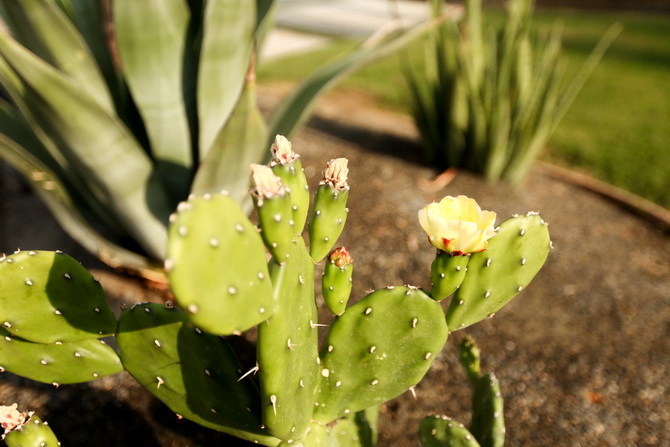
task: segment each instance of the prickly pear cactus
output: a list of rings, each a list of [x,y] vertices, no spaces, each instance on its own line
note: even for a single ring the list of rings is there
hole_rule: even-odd
[[[490,239],[488,249],[471,255],[467,265],[467,273],[451,302],[447,312],[447,321],[451,330],[459,330],[491,316],[499,310],[527,286],[543,265],[549,253],[551,244],[547,225],[537,213],[530,213],[526,215],[511,218],[501,224],[495,237]]]
[[[284,264],[280,265],[275,263],[271,266],[272,280],[278,305],[277,311],[266,321],[258,326],[258,340],[257,355],[262,396],[263,422],[271,434],[285,440],[301,439],[306,433],[312,416],[317,378],[318,345],[317,316],[314,292],[314,266],[303,241],[300,237],[295,242],[292,252]]]
[[[4,437],[4,441],[8,447],[59,447],[60,443],[48,424],[44,422],[36,415],[31,412],[28,415],[28,419],[21,425],[11,430]]]
[[[61,252],[31,251],[21,251],[9,256],[0,257],[0,321],[5,329],[13,335],[38,343],[70,342],[97,338],[113,334],[116,329],[116,320],[108,306],[101,286],[86,269],[71,257]]]
[[[168,257],[166,261],[166,268],[172,289],[180,304],[188,313],[191,321],[199,327],[209,332],[222,335],[245,331],[263,321],[274,312],[275,305],[272,288],[266,263],[264,245],[258,233],[235,201],[225,193],[192,198],[179,206],[178,211],[172,218],[169,230]]]
[[[335,419],[394,398],[419,382],[446,342],[448,331],[440,305],[419,289],[406,287],[396,287],[375,291],[350,308],[333,322],[328,334],[321,358],[319,386],[316,398],[314,420],[325,424]]]
[[[94,339],[74,342],[38,343],[28,341],[12,335],[0,328],[0,371],[7,371],[41,382],[55,385],[86,382],[123,371],[123,367],[116,352],[108,346],[102,340]]]
[[[431,295],[436,301],[441,301],[454,293],[464,280],[467,270],[467,265],[470,259],[470,256],[454,255],[446,253],[438,253],[431,266],[431,274],[432,286]]]
[[[345,311],[352,289],[353,261],[350,254],[345,247],[340,247],[332,251],[327,260],[324,269],[324,273],[322,279],[322,294],[327,307],[336,315],[340,315]]]
[[[475,438],[464,425],[445,416],[436,416],[428,416],[422,420],[420,426],[420,439],[422,447],[481,447]]]
[[[272,445],[277,442],[261,428],[260,411],[258,404],[258,392],[250,381],[239,381],[242,371],[235,355],[224,339],[204,332],[190,323],[185,313],[181,310],[160,305],[147,303],[134,306],[124,311],[120,319],[117,340],[124,366],[137,381],[179,415],[205,426],[251,441]]]
[[[177,303],[140,304],[123,311],[117,325],[99,285],[75,260],[56,252],[22,252],[0,259],[0,348],[0,368],[54,385],[84,381],[125,370],[177,414],[210,428],[266,446],[372,447],[376,443],[378,405],[412,388],[421,380],[446,343],[449,331],[469,326],[497,311],[529,283],[546,259],[550,243],[546,224],[535,214],[510,219],[494,232],[495,213],[481,210],[474,200],[463,196],[446,198],[419,211],[419,220],[438,252],[431,269],[431,294],[412,286],[392,286],[372,292],[355,304],[347,306],[352,288],[353,259],[343,246],[331,252],[325,264],[321,291],[325,304],[336,316],[319,350],[319,327],[314,267],[333,249],[347,218],[348,168],[345,158],[329,162],[310,211],[306,177],[288,141],[278,137],[273,146],[272,167],[252,166],[253,190],[259,224],[253,225],[235,200],[224,193],[189,197],[171,218],[165,268]],[[423,420],[421,437],[426,446],[501,446],[504,439],[503,403],[498,382],[492,374],[481,376],[477,346],[467,340],[461,347],[461,360],[475,389],[471,430],[440,418]],[[257,327],[256,367],[245,373],[225,337]],[[101,342],[100,338],[114,333],[120,354]],[[440,301],[454,293],[446,318]],[[311,215],[306,239],[302,234],[307,215]]]
[[[330,251],[334,246],[342,232],[347,218],[348,212],[346,205],[349,193],[349,186],[347,182],[348,173],[347,160],[341,158],[330,161],[324,173],[324,178],[317,190],[309,225],[310,253],[315,262],[320,262]]]

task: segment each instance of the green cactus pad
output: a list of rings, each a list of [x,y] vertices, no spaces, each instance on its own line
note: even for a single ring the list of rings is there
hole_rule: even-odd
[[[57,447],[61,445],[55,435],[47,423],[42,421],[38,416],[32,415],[22,426],[15,429],[6,434],[4,441],[8,447]]]
[[[377,405],[364,410],[359,411],[354,414],[349,414],[345,417],[337,421],[331,428],[331,436],[336,439],[339,447],[374,447],[377,443],[377,436],[379,409]]]
[[[291,202],[292,216],[294,223],[294,230],[297,235],[303,232],[309,208],[310,197],[308,185],[300,160],[295,160],[286,164],[278,164],[272,167],[274,174],[281,179],[282,183],[289,189]]]
[[[192,326],[183,310],[147,303],[134,306],[124,311],[119,321],[118,345],[125,368],[144,387],[167,405],[174,412],[201,425],[251,441],[256,441],[266,445],[277,445],[279,441],[269,436],[261,427],[258,392],[250,380],[239,380],[242,374],[237,358],[224,339],[204,332]]]
[[[337,266],[334,261],[327,261],[324,270],[322,281],[322,293],[327,307],[336,315],[343,315],[352,290],[352,285],[353,264],[349,264],[341,267]]]
[[[260,369],[259,374],[261,385],[263,416],[263,422],[273,436],[286,440],[294,440],[302,438],[308,428],[314,406],[314,398],[318,369],[318,347],[317,314],[314,295],[314,264],[307,252],[303,239],[298,237],[293,250],[286,263],[282,265],[273,264],[271,268],[272,280],[278,305],[277,310],[271,318],[258,327],[257,357]]]
[[[6,331],[0,328],[0,367],[2,371],[7,371],[40,382],[52,384],[65,384],[85,382],[123,371],[119,357],[113,349],[96,339],[71,342],[59,342],[52,344],[33,343],[12,335]]]
[[[423,419],[420,425],[420,439],[422,447],[479,447],[480,445],[472,434],[461,424],[445,416],[431,416]]]
[[[59,252],[39,251],[22,251],[0,259],[0,323],[7,331],[26,340],[42,343],[68,342],[95,338],[113,334],[116,330],[116,319],[107,304],[102,287],[77,261],[65,254]]]
[[[169,229],[168,256],[166,266],[172,289],[178,302],[189,314],[189,318],[199,327],[211,333],[225,335],[246,330],[268,318],[274,310],[273,293],[266,262],[264,245],[257,231],[234,200],[224,194],[194,198],[181,204],[178,213],[174,215]]]
[[[480,378],[475,387],[473,398],[473,414],[470,429],[471,433],[476,437],[482,447],[501,447],[504,445],[505,433],[505,426],[503,414],[504,408],[504,404],[500,389],[499,383],[494,374],[486,374]]]
[[[489,249],[471,255],[467,267],[467,275],[454,295],[447,312],[447,322],[451,330],[459,330],[491,316],[505,305],[527,286],[543,265],[550,250],[550,239],[546,223],[536,214],[530,213],[524,216],[513,217],[502,223],[496,236],[489,240]]]
[[[337,418],[394,398],[419,382],[443,347],[447,339],[448,332],[441,306],[428,295],[419,289],[406,287],[393,288],[375,291],[350,308],[332,323],[323,352],[314,419],[320,423],[326,424]]]
[[[289,194],[275,196],[271,198],[260,198],[254,197],[254,205],[258,215],[262,238],[267,248],[278,263],[283,263],[290,254],[292,247],[292,242],[295,237],[295,230],[291,207],[291,200]]]
[[[476,386],[480,379],[480,350],[471,336],[465,336],[459,345],[459,360],[465,372],[473,386]]]
[[[470,256],[452,256],[446,253],[438,253],[431,267],[431,278],[433,286],[431,292],[431,296],[437,301],[441,301],[454,293],[463,281],[467,271],[467,266]]]
[[[349,190],[340,190],[328,184],[323,184],[318,187],[309,224],[310,254],[315,262],[320,262],[330,251],[334,246],[342,232],[347,218],[348,212],[346,205],[349,193]]]

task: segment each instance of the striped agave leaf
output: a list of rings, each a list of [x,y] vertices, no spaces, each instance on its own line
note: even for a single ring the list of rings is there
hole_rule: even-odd
[[[401,46],[421,31],[400,32],[364,47],[316,73],[304,82],[271,118],[271,134],[257,107],[255,95],[254,51],[271,25],[273,1],[203,0],[0,0],[0,80],[5,96],[0,102],[0,155],[30,181],[66,231],[90,251],[112,266],[135,270],[160,272],[164,255],[168,217],[189,194],[227,190],[240,202],[247,195],[249,163],[263,163],[274,132],[290,133],[307,118],[311,104],[342,75]]]

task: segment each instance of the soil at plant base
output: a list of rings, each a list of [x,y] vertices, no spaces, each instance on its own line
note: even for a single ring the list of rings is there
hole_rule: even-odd
[[[670,391],[667,378],[670,367],[670,240],[665,232],[604,198],[534,171],[521,187],[488,184],[470,174],[460,172],[446,188],[432,182],[438,173],[422,162],[416,133],[409,118],[367,107],[363,96],[334,94],[322,101],[313,120],[291,140],[302,159],[313,188],[327,160],[341,156],[350,159],[350,215],[341,242],[349,248],[355,260],[354,299],[361,299],[367,291],[391,285],[409,284],[429,288],[429,268],[434,254],[417,222],[418,209],[447,195],[463,194],[476,198],[483,208],[497,211],[501,220],[512,214],[538,210],[549,224],[555,249],[534,282],[496,316],[462,331],[454,332],[422,382],[416,388],[416,398],[408,392],[382,406],[379,446],[418,446],[418,424],[425,415],[446,414],[465,424],[469,422],[471,391],[457,361],[455,347],[465,331],[475,338],[483,351],[483,370],[497,374],[505,401],[507,445],[538,446],[670,446]],[[51,424],[66,445],[124,446],[246,445],[179,419],[124,373],[87,384],[53,387],[5,374],[0,377],[0,403],[18,402],[21,409],[34,409]],[[34,196],[4,177],[1,250],[26,249],[62,249],[78,258],[100,278],[117,310],[121,303],[164,300],[161,290],[148,289],[140,281],[109,272],[60,232]],[[265,111],[275,106],[285,92],[281,87],[260,89]]]

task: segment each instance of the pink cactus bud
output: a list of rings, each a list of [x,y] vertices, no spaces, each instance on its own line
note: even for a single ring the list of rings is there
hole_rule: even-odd
[[[30,417],[30,413],[19,412],[17,409],[17,404],[15,403],[10,406],[0,406],[0,422],[5,434],[24,424],[26,420]]]
[[[256,164],[251,164],[252,178],[252,182],[255,187],[253,191],[259,198],[267,198],[269,199],[276,196],[283,196],[285,193],[285,189],[279,177],[275,176],[271,168],[270,167]]]
[[[290,163],[294,161],[299,158],[299,155],[293,152],[291,143],[288,139],[281,135],[276,135],[275,140],[271,147],[272,158],[271,165],[273,166],[278,165],[282,165]]]
[[[329,257],[329,261],[334,264],[338,267],[342,268],[353,263],[353,259],[346,247],[342,246],[335,249],[330,253]]]
[[[327,167],[323,173],[324,177],[320,184],[328,184],[341,191],[350,189],[347,183],[348,171],[348,160],[345,158],[338,158],[332,160],[327,163]]]
[[[495,235],[494,225],[497,213],[482,210],[475,200],[462,195],[457,197],[446,196],[438,203],[433,203],[420,210],[418,214],[420,225],[428,235],[430,242],[441,251],[455,255],[465,255],[486,250],[488,246],[488,240]]]

